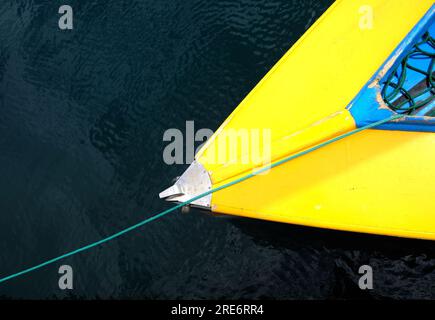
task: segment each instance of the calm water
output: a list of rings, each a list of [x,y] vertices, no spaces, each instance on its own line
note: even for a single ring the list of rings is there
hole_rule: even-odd
[[[0,275],[4,276],[110,234],[169,206],[157,197],[159,191],[171,184],[171,179],[184,171],[185,166],[168,166],[162,161],[163,133],[168,128],[184,129],[185,120],[195,120],[196,128],[216,128],[271,67],[332,2],[315,0],[227,1],[198,0],[186,1],[107,0],[69,1],[74,9],[74,31],[58,30],[58,5],[52,1],[2,0],[0,7]],[[278,298],[435,298],[435,246],[430,242],[351,234],[241,219],[217,219],[198,211],[187,214],[176,213],[108,244],[65,260],[75,270],[74,290],[66,293],[57,287],[59,263],[0,285],[0,296],[6,298]],[[369,263],[374,269],[374,290],[367,292],[358,290],[358,267]]]

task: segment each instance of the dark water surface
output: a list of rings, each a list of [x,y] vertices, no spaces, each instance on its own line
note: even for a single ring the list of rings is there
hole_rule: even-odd
[[[167,166],[162,159],[164,131],[170,127],[184,130],[185,120],[195,120],[196,128],[216,128],[271,67],[332,2],[315,0],[227,1],[198,0],[186,1],[105,0],[67,1],[74,9],[74,31],[60,31],[57,25],[59,5],[53,1],[1,0],[0,9],[0,277],[9,274],[106,236],[170,206],[158,198],[158,193],[186,168],[181,165]],[[0,297],[9,298],[326,298],[435,298],[435,247],[432,242],[400,239],[336,232],[242,219],[217,219],[195,210],[189,214],[174,214],[108,244],[0,285]],[[67,292],[59,290],[57,269],[65,262],[74,268],[74,290]],[[367,263],[374,268],[374,288],[371,292],[358,290],[358,267]]]

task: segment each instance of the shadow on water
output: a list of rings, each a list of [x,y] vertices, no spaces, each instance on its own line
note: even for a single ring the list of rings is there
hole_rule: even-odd
[[[259,246],[270,247],[288,252],[290,254],[294,252],[310,252],[329,256],[334,266],[334,286],[330,298],[337,299],[349,298],[358,299],[399,298],[405,295],[415,298],[433,297],[433,286],[424,282],[428,279],[435,280],[435,248],[432,241],[383,236],[332,230],[286,224],[246,218],[229,217],[228,221],[249,237]],[[361,265],[369,265],[373,267],[374,290],[360,290],[358,286],[359,277],[358,270]]]

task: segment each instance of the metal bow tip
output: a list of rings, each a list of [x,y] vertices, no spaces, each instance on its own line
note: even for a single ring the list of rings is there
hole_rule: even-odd
[[[159,197],[168,201],[179,202],[179,203],[187,201],[198,195],[203,193],[211,189],[212,185],[210,177],[206,169],[201,164],[194,160],[191,164],[175,183],[174,185],[166,189],[159,194]],[[192,202],[190,205],[206,209],[210,209],[212,193],[203,197]]]

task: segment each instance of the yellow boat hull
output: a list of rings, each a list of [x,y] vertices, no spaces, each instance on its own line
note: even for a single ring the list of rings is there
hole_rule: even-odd
[[[325,228],[368,233],[435,240],[435,203],[434,199],[435,181],[435,162],[434,133],[375,130],[367,130],[332,144],[299,158],[274,168],[264,175],[259,175],[231,187],[215,193],[212,198],[212,211],[253,218]]]
[[[435,239],[435,134],[426,132],[367,130],[275,168],[264,175],[257,176],[212,195],[211,208],[213,212],[318,227],[414,238]],[[401,41],[432,5],[432,1],[396,0],[387,1],[373,0],[338,1],[313,25],[241,103],[223,124],[195,158],[209,171],[214,188],[248,173],[256,164],[237,161],[230,164],[210,160],[210,150],[225,152],[217,147],[226,131],[248,128],[272,129],[272,162],[332,136],[355,128],[355,124],[345,108]],[[364,29],[359,26],[365,6],[373,9],[373,29]],[[326,122],[320,129],[313,129],[313,123],[341,110],[339,120]]]
[[[237,149],[222,148],[223,142],[233,132],[244,130],[270,131],[270,140],[259,141],[259,149],[270,143],[268,161],[274,162],[355,129],[358,125],[348,106],[377,71],[383,73],[381,66],[389,67],[396,57],[391,55],[410,31],[432,7],[432,0],[343,0],[335,2],[284,56],[240,104],[196,155],[195,159],[207,173],[213,189],[242,177],[261,165],[262,161],[246,158],[246,143],[238,144]],[[201,204],[209,207],[213,212],[288,223],[350,231],[435,240],[435,132],[377,130],[371,129],[363,131],[269,170],[266,174],[259,175],[217,192]],[[178,189],[165,191],[164,196],[182,191]]]

